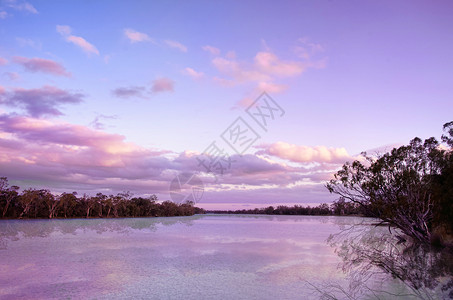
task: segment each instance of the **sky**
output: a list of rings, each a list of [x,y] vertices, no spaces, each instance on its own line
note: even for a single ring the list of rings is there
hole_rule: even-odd
[[[413,138],[441,137],[443,124],[453,120],[453,3],[449,1],[170,1],[38,1],[4,0],[0,3],[0,175],[23,188],[46,188],[56,193],[76,191],[89,194],[129,191],[138,196],[157,195],[161,201],[194,195],[198,206],[210,209],[239,209],[282,204],[314,205],[335,200],[336,195],[330,195],[324,185],[345,162],[357,159],[362,151],[382,152],[409,142]]]

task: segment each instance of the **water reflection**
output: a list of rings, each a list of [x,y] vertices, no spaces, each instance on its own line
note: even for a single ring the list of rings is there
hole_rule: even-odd
[[[8,241],[16,241],[22,238],[47,237],[53,233],[57,233],[73,235],[83,232],[91,231],[100,234],[107,232],[112,232],[126,234],[134,230],[140,230],[155,231],[157,226],[171,226],[177,224],[182,224],[188,226],[192,226],[194,222],[203,216],[194,216],[190,217],[169,217],[147,218],[132,218],[110,219],[65,219],[43,220],[0,220],[0,249],[7,249]]]
[[[307,288],[307,283],[319,288],[325,297],[340,289],[345,292],[335,294],[341,299],[349,298],[350,292],[357,299],[364,299],[358,291],[369,286],[368,293],[382,290],[381,299],[395,298],[388,295],[404,295],[413,292],[398,284],[401,280],[393,279],[371,262],[368,268],[359,269],[358,265],[366,265],[368,246],[375,244],[371,249],[385,253],[387,258],[396,251],[382,247],[389,242],[381,240],[387,229],[370,226],[376,220],[346,217],[235,215],[204,215],[189,217],[115,219],[29,220],[0,221],[0,234],[4,242],[0,257],[0,298],[11,299],[23,298],[46,299],[76,298],[95,299],[153,298],[158,299],[319,299],[319,293],[314,294]],[[351,271],[347,279],[336,266],[340,263]],[[438,265],[419,265],[423,268],[443,272]],[[329,235],[338,232],[339,227],[342,231],[329,240],[331,247],[325,243]],[[396,247],[401,247],[397,240],[392,240]],[[368,269],[372,276],[366,281]],[[400,269],[406,269],[406,265],[400,263]],[[439,284],[433,288],[441,289]],[[321,282],[329,283],[324,287]]]
[[[345,220],[334,218],[303,216],[256,216],[208,215],[209,216],[128,219],[30,220],[0,221],[0,233],[7,242],[0,255],[0,298],[11,299],[25,298],[44,299],[80,298],[85,299],[133,299],[138,298],[169,299],[318,299],[309,295],[303,280],[321,281],[337,279],[336,265],[340,260],[324,242]]]
[[[329,237],[328,242],[342,260],[341,269],[347,274],[349,283],[347,287],[328,285],[324,286],[322,294],[326,298],[336,297],[354,299],[361,299],[365,296],[372,299],[384,299],[396,297],[400,298],[441,299],[453,298],[453,254],[451,249],[441,249],[430,246],[416,244],[406,240],[396,231],[390,232],[387,227],[377,227],[370,224],[359,226],[340,226],[341,231]]]

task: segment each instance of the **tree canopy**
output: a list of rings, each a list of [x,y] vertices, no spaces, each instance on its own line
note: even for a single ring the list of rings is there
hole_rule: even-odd
[[[99,192],[95,196],[83,195],[78,197],[77,192],[55,195],[46,189],[26,189],[18,194],[19,187],[15,186],[9,186],[7,177],[0,177],[0,210],[2,213],[2,218],[60,218],[125,217],[143,217],[166,216],[187,216],[203,212],[200,208],[196,208],[192,202],[179,204],[170,201],[158,202],[157,196],[153,195],[147,198],[139,197],[132,197],[132,194],[128,192],[120,193],[116,195],[105,195]]]
[[[453,121],[444,125],[445,134],[441,137],[442,143],[438,142],[434,136],[423,141],[419,138],[415,138],[407,145],[402,146],[382,155],[371,156],[363,153],[363,159],[344,164],[341,170],[337,172],[327,185],[328,191],[339,195],[343,201],[353,203],[360,206],[367,215],[380,218],[384,224],[400,229],[406,236],[410,237],[415,241],[423,243],[438,242],[444,243],[453,233],[453,160]]]

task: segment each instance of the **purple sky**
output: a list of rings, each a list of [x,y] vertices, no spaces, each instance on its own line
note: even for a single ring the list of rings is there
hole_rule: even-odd
[[[199,205],[208,208],[243,208],[281,203],[300,204],[327,202],[334,200],[323,185],[344,162],[355,159],[362,150],[390,149],[415,137],[441,136],[441,125],[453,119],[453,1],[242,1],[234,6],[231,2],[195,1],[0,1],[0,174],[21,187],[48,188],[57,193],[67,191],[115,193],[128,190],[137,195],[157,194],[160,200],[169,199],[170,182],[180,173],[195,173],[203,181],[205,190]],[[240,155],[221,137],[240,116],[258,137]],[[213,141],[233,163],[216,179],[201,166],[197,159]],[[245,111],[264,91],[281,107],[263,129]]]

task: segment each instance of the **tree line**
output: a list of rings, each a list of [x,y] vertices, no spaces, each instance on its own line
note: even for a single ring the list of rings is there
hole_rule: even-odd
[[[78,196],[77,192],[55,195],[46,189],[26,189],[19,193],[19,186],[10,186],[6,177],[0,177],[0,208],[1,218],[46,218],[50,219],[57,218],[104,218],[135,217],[147,217],[190,216],[203,211],[199,208],[195,207],[192,202],[177,204],[170,201],[166,201],[159,203],[156,194],[147,198],[139,197],[133,197],[129,192],[119,193],[116,195],[105,195],[97,192],[96,196],[90,196],[86,195]]]
[[[351,203],[346,202],[342,199],[333,202],[331,205],[324,203],[317,206],[304,206],[300,205],[288,206],[280,205],[274,208],[274,206],[271,206],[263,208],[246,209],[238,210],[210,210],[206,211],[207,213],[222,214],[252,214],[275,215],[356,215],[365,216],[366,211],[365,211],[358,205]]]

